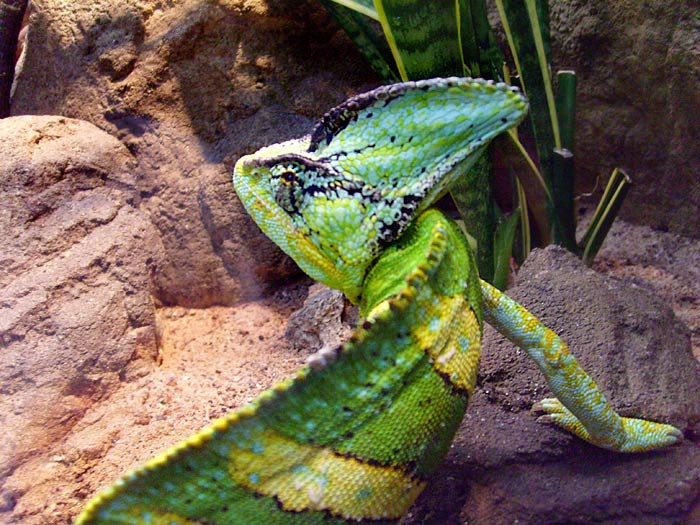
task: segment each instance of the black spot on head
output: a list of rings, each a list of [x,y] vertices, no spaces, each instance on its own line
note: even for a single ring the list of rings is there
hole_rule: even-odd
[[[395,136],[391,136],[390,139],[391,143],[394,143],[396,139],[396,137]]]
[[[324,190],[320,186],[313,184],[306,186],[302,189],[303,194],[313,196],[320,195],[324,193]]]
[[[420,400],[418,404],[421,407],[426,406],[430,407],[433,403],[433,401],[432,397],[427,397],[427,398]]]
[[[351,408],[347,406],[343,406],[342,409],[343,412],[347,413],[351,413],[352,411],[352,409]]]
[[[373,117],[373,113],[372,112],[368,112],[366,115],[366,119],[367,117],[368,119]]]
[[[228,512],[229,508],[228,505],[223,505],[221,508],[221,512]]]
[[[362,326],[363,329],[368,330],[373,326],[373,323],[368,320],[364,320],[366,321],[363,321]]]
[[[398,220],[396,220],[387,225],[387,224],[383,222],[379,222],[380,226],[379,231],[380,242],[382,246],[386,246],[390,244],[398,237],[401,230],[405,225],[405,223]]]
[[[343,435],[344,439],[348,439],[348,440],[353,438],[354,437],[354,433],[352,432],[348,432]]]
[[[410,194],[406,194],[408,195],[403,196],[403,200],[404,206],[414,206],[422,200],[422,197],[418,195]]]
[[[502,123],[507,123],[508,119],[504,117],[502,117],[501,120]]]

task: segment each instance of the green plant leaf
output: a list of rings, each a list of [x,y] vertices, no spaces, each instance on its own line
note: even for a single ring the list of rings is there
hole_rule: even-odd
[[[576,227],[574,204],[574,155],[567,149],[555,149],[552,158],[552,191],[555,211],[558,219],[553,226],[558,229],[555,233],[555,237],[559,240],[559,244],[573,253],[577,251],[575,235]]]
[[[391,50],[385,38],[375,9],[372,0],[364,0],[351,2],[345,1],[320,0],[326,9],[336,20],[354,42],[376,72],[387,82],[394,82],[402,80],[393,58]]]
[[[480,274],[485,280],[491,282],[494,269],[493,253],[494,219],[494,202],[492,185],[493,169],[491,160],[492,146],[490,145],[486,151],[469,171],[461,176],[452,186],[450,194],[461,217],[464,222],[464,227],[476,241],[476,256]]]
[[[507,287],[510,270],[510,261],[513,250],[513,246],[520,217],[520,209],[514,210],[512,214],[506,219],[502,212],[496,208],[497,212],[497,225],[493,241],[494,245],[494,266],[493,285],[502,291]]]
[[[576,76],[574,71],[559,71],[557,74],[557,90],[556,103],[562,149],[567,149],[573,153],[574,149],[575,112],[576,94]]]
[[[530,119],[535,140],[542,182],[547,189],[546,213],[552,239],[561,245],[564,241],[560,237],[562,230],[557,224],[558,220],[552,190],[552,157],[554,148],[560,144],[557,116],[549,70],[549,59],[550,47],[549,38],[548,5],[546,0],[496,0],[496,4],[503,23],[504,29],[516,66],[521,84],[528,97],[530,104]]]
[[[458,0],[458,7],[457,11],[460,45],[463,53],[464,73],[469,76],[498,80],[502,80],[502,66],[504,62],[503,56],[494,36],[488,20],[486,3],[482,0]]]
[[[434,0],[429,2],[412,0],[375,0],[374,4],[387,40],[394,56],[401,78],[405,80],[457,75],[463,75],[463,58],[460,40],[457,11],[459,4],[453,0]]]
[[[582,256],[583,262],[588,265],[592,263],[611,227],[613,222],[617,215],[631,184],[631,180],[625,172],[617,167],[613,172],[607,184],[603,195],[594,214],[594,216],[579,246]]]
[[[552,160],[552,192],[558,221],[552,226],[557,229],[555,237],[560,245],[577,254],[576,237],[576,219],[574,205],[574,181],[575,177],[573,152],[576,85],[576,77],[574,71],[562,71],[557,74],[558,87],[556,99],[557,114],[559,125],[560,140],[561,148],[555,148]]]
[[[379,17],[375,8],[373,0],[333,0],[334,3],[340,5],[364,15],[377,21],[379,21]]]
[[[520,249],[520,253],[518,259],[519,262],[526,260],[530,253],[532,244],[531,243],[531,231],[529,219],[527,198],[523,187],[518,177],[516,176],[512,176],[515,182],[515,197],[518,204],[517,209],[519,212],[520,218],[519,222],[520,228],[519,227],[520,234],[518,238]]]

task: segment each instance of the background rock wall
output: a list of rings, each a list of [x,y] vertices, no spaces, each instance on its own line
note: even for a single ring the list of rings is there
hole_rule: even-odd
[[[606,179],[615,166],[624,167],[634,183],[620,214],[625,219],[697,238],[700,234],[700,179],[699,175],[700,153],[700,92],[696,84],[700,75],[700,4],[696,1],[664,0],[599,2],[592,0],[550,1],[553,33],[554,69],[575,69],[579,84],[576,144],[577,168],[580,179],[577,187],[580,192],[591,191],[598,176]]]
[[[64,0],[36,0],[34,4],[23,67],[17,79],[12,114],[58,114],[87,120],[120,139],[138,159],[134,171],[142,208],[158,230],[168,257],[156,276],[156,296],[162,303],[195,306],[230,303],[255,297],[296,270],[245,216],[230,185],[230,170],[237,157],[265,144],[304,134],[324,111],[352,94],[379,83],[361,57],[316,2],[179,0],[169,2],[106,0],[78,4]],[[555,68],[576,68],[580,84],[577,143],[578,191],[591,192],[598,176],[605,180],[615,166],[626,168],[635,182],[622,213],[627,218],[689,235],[699,236],[700,188],[696,174],[700,150],[700,92],[692,87],[700,69],[700,23],[694,9],[687,2],[609,2],[581,1],[552,3]]]

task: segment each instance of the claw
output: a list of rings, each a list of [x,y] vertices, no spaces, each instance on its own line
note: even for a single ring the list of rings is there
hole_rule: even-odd
[[[667,435],[669,438],[675,440],[670,444],[676,444],[680,443],[684,440],[684,436],[682,432],[682,431],[675,427],[671,427],[667,432]]]
[[[563,407],[561,403],[558,399],[554,398],[545,398],[533,404],[531,408],[531,412],[545,412],[550,413],[557,412],[561,412]]]

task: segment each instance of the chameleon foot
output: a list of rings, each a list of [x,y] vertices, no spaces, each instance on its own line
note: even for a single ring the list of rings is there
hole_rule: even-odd
[[[532,410],[545,412],[545,415],[538,417],[537,422],[553,423],[596,446],[620,452],[641,452],[660,448],[682,442],[683,437],[682,432],[674,426],[635,418],[619,417],[621,424],[616,432],[608,428],[603,436],[597,437],[588,431],[579,419],[556,398],[546,398],[532,406]]]

